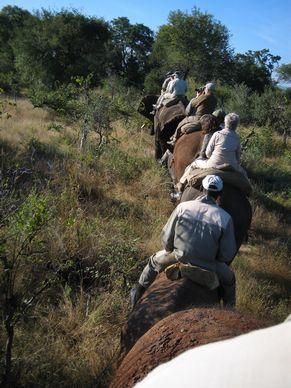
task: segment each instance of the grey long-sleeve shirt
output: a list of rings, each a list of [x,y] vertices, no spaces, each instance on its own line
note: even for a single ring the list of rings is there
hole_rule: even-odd
[[[230,263],[233,259],[236,253],[236,245],[232,219],[230,215],[216,204],[214,200],[208,196],[204,195],[192,201],[187,201],[179,204],[173,212],[162,231],[162,242],[165,250],[174,252],[178,261],[185,263],[189,263],[210,270],[216,271],[216,260],[226,263]]]
[[[169,93],[173,96],[172,97],[180,96],[180,95],[184,96],[187,91],[187,83],[185,80],[177,78],[176,78],[169,82],[167,89],[167,93]]]

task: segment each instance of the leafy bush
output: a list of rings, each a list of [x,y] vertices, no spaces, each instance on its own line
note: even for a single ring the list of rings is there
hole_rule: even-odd
[[[6,330],[7,342],[5,352],[4,381],[8,385],[13,381],[12,372],[12,353],[14,337],[14,327],[22,318],[26,318],[28,311],[34,307],[40,296],[51,284],[52,280],[50,272],[46,269],[47,263],[43,241],[40,237],[42,231],[49,218],[49,212],[47,204],[47,199],[44,197],[39,197],[33,192],[13,215],[8,218],[6,227],[1,228],[0,243],[0,292],[2,322]]]
[[[53,109],[60,114],[64,115],[68,115],[73,113],[75,109],[75,101],[78,94],[77,89],[75,85],[71,83],[67,85],[61,85],[53,90],[49,88],[40,81],[36,81],[28,90],[28,97],[32,103],[36,107],[48,107]]]
[[[106,164],[108,169],[108,173],[112,176],[113,179],[117,178],[123,182],[128,183],[133,180],[139,175],[142,168],[141,161],[137,158],[128,154],[116,146],[112,145],[107,151]]]
[[[239,85],[234,85],[230,90],[228,99],[226,103],[226,108],[228,112],[233,112],[237,113],[240,117],[240,122],[246,124],[251,123],[251,115],[250,117],[251,109],[250,90],[244,83]]]
[[[287,95],[284,91],[270,87],[260,94],[253,92],[244,84],[240,84],[232,87],[225,86],[224,88],[219,87],[218,90],[219,94],[222,94],[222,98],[226,100],[226,108],[227,112],[236,112],[240,117],[240,122],[247,125],[252,124],[261,127],[269,127],[281,133],[285,131],[289,128],[291,120],[291,116],[289,111]]]
[[[260,95],[254,92],[251,96],[251,101],[252,109],[251,116],[254,123],[259,126],[268,126],[283,133],[284,128],[287,124],[287,100],[283,92],[276,90],[272,88],[268,88]]]

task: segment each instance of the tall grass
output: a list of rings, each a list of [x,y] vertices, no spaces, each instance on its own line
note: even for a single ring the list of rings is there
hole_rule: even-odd
[[[49,198],[49,205],[54,214],[42,232],[42,239],[48,264],[65,263],[57,283],[45,293],[33,312],[27,315],[16,328],[14,354],[15,374],[20,385],[29,386],[107,386],[118,355],[120,330],[129,310],[128,291],[138,275],[147,257],[160,247],[160,232],[173,208],[169,200],[170,180],[164,170],[154,162],[153,138],[140,130],[140,119],[133,117],[126,121],[115,121],[111,141],[100,154],[96,155],[94,135],[89,136],[86,148],[82,153],[79,149],[79,129],[77,125],[69,124],[50,111],[35,109],[25,100],[20,100],[15,107],[11,107],[11,118],[0,120],[0,146],[2,175],[11,200],[23,201],[32,189]],[[262,133],[263,129],[256,129],[256,138],[245,152],[244,162],[256,188],[253,200],[254,216],[248,245],[243,246],[234,263],[238,281],[238,309],[277,322],[281,321],[290,311],[290,242],[290,191],[281,178],[290,179],[290,145],[284,148],[277,135]],[[1,326],[0,348],[4,349],[4,330]],[[242,128],[242,138],[249,133],[249,128]],[[268,137],[272,135],[272,146],[268,145]],[[24,168],[30,172],[21,175]]]
[[[59,280],[47,291],[34,310],[25,317],[16,328],[13,352],[14,359],[14,374],[21,385],[76,386],[106,385],[119,348],[119,332],[128,311],[128,291],[135,279],[144,259],[159,245],[160,230],[172,207],[168,200],[168,179],[165,174],[153,161],[153,152],[150,139],[145,133],[131,129],[140,127],[138,121],[129,129],[120,122],[116,122],[114,138],[101,154],[96,156],[94,136],[89,136],[87,147],[82,153],[79,149],[79,126],[69,125],[51,112],[33,108],[26,100],[20,100],[16,107],[11,107],[11,116],[9,120],[3,118],[0,123],[1,133],[0,146],[2,171],[8,195],[15,199],[15,204],[23,202],[32,189],[49,198],[49,208],[53,209],[53,215],[40,235],[48,266],[60,265]],[[4,349],[4,327],[1,326],[1,349]],[[3,204],[3,213],[8,206]]]

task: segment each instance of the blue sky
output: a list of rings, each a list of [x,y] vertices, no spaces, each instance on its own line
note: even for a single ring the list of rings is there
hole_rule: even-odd
[[[119,16],[127,16],[132,23],[142,23],[157,31],[158,27],[166,22],[169,12],[178,8],[184,11],[189,11],[195,6],[214,15],[215,18],[227,26],[231,34],[231,44],[237,52],[244,52],[248,50],[257,50],[265,48],[269,48],[272,54],[282,56],[281,63],[291,63],[291,0],[198,0],[194,1],[182,0],[146,0],[142,1],[132,0],[90,0],[86,1],[74,0],[63,0],[55,1],[43,0],[39,1],[33,0],[24,0],[6,1],[0,0],[0,8],[6,5],[16,5],[31,11],[42,8],[49,8],[53,10],[59,10],[63,7],[68,8],[75,8],[88,15],[102,17],[107,21]]]

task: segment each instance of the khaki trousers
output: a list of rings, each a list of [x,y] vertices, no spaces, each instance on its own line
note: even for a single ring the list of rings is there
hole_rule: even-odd
[[[162,250],[157,252],[149,258],[148,263],[144,269],[139,279],[139,284],[146,288],[150,286],[155,279],[158,274],[166,269],[170,265],[177,263],[178,261],[175,256],[174,252],[167,252],[166,250]],[[222,262],[216,261],[216,269],[215,271],[218,277],[222,291],[222,297],[224,304],[230,306],[234,306],[235,302],[235,277],[234,273],[228,265]]]

